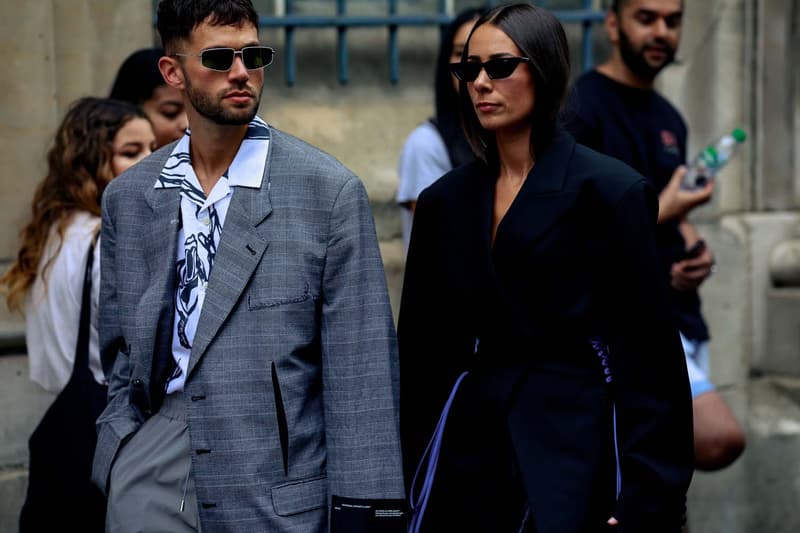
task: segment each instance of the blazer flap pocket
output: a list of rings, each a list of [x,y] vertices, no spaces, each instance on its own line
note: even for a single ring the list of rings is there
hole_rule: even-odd
[[[327,479],[325,475],[301,480],[293,481],[273,487],[271,491],[273,506],[277,515],[282,516],[288,516],[323,507],[327,505]]]

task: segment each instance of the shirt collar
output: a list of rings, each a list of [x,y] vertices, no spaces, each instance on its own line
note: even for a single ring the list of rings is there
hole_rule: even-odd
[[[229,186],[236,186],[252,188],[260,188],[264,174],[270,139],[269,126],[257,115],[250,123],[246,134],[231,164],[225,173]],[[190,152],[190,139],[191,131],[187,129],[184,135],[175,146],[164,166],[153,188],[160,189],[181,187],[187,175],[187,169],[191,167]]]

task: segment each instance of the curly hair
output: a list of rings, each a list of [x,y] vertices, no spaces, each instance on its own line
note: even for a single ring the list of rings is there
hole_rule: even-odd
[[[83,211],[99,216],[101,194],[112,178],[111,160],[113,156],[113,141],[118,131],[130,120],[137,117],[146,118],[142,111],[130,103],[102,98],[86,97],[78,100],[71,105],[56,133],[52,146],[47,154],[48,172],[36,189],[33,200],[31,218],[21,231],[21,246],[13,263],[0,278],[0,287],[4,290],[9,309],[21,311],[24,296],[35,280],[51,228],[57,224],[59,238],[63,239],[64,231],[71,215],[76,212]],[[42,269],[42,275],[46,278],[49,261]],[[57,251],[61,245],[59,241]]]

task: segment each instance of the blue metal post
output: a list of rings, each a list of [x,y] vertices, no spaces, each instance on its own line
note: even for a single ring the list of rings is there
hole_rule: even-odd
[[[587,18],[582,21],[582,67],[584,72],[587,71],[593,67],[593,43],[592,39],[593,27],[593,21]],[[592,9],[592,0],[583,0],[583,8],[588,11]]]
[[[294,85],[296,77],[296,53],[294,35],[294,27],[287,25],[285,28],[285,49],[284,54],[286,83],[290,88]],[[286,0],[285,6],[286,10],[286,15],[291,15],[293,12],[293,0]]]
[[[337,30],[338,38],[337,42],[338,64],[338,75],[340,85],[346,85],[348,82],[348,61],[347,38],[347,26],[343,25],[338,25]],[[337,0],[337,15],[342,16],[346,14],[346,0]]]
[[[397,30],[398,28],[396,24],[391,24],[388,26],[389,34],[389,47],[390,71],[390,82],[395,86],[398,82],[399,78],[399,53],[397,37]],[[388,8],[390,17],[397,14],[397,0],[389,0]]]
[[[438,0],[438,14],[443,17],[448,16],[447,9],[447,0]],[[442,23],[439,27],[439,37],[440,45],[441,47],[441,42],[444,36],[447,26],[446,24]]]

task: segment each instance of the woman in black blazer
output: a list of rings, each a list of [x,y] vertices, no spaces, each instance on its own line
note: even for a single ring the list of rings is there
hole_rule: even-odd
[[[579,145],[556,124],[569,78],[568,48],[563,28],[549,12],[526,3],[495,8],[477,21],[461,62],[451,66],[460,83],[461,106],[468,139],[479,160],[448,173],[420,195],[414,221],[399,318],[401,377],[401,424],[407,476],[413,508],[412,531],[573,533],[609,531],[677,533],[681,528],[693,463],[691,397],[678,334],[668,314],[666,286],[654,240],[658,198],[643,177],[625,165]]]

